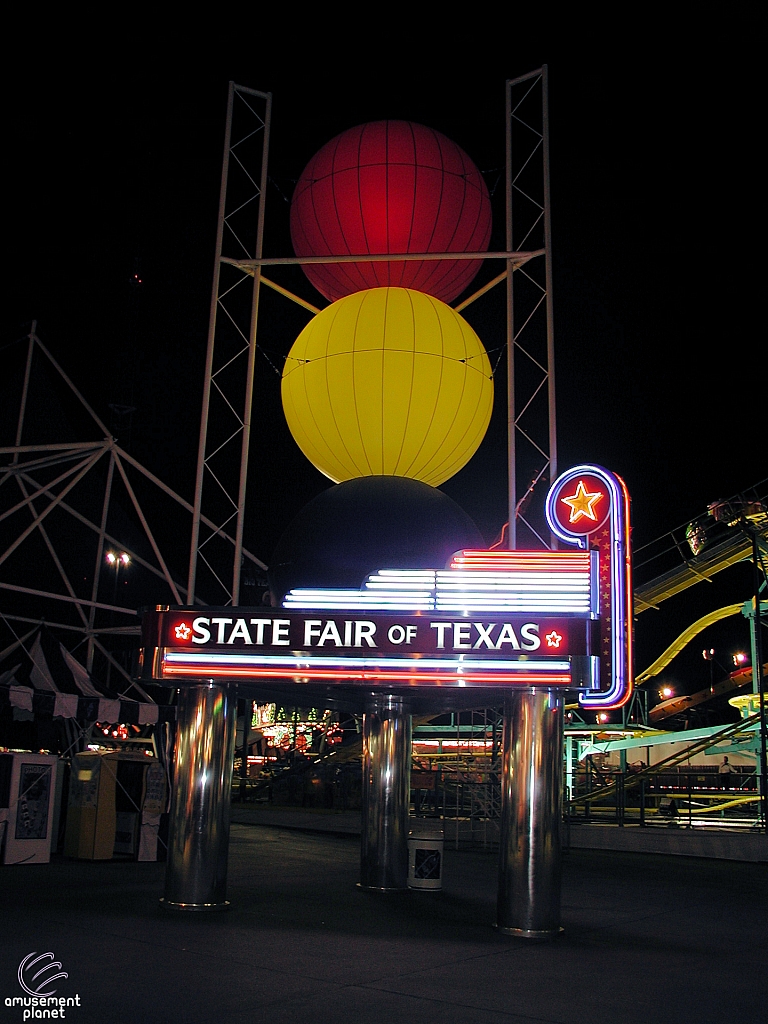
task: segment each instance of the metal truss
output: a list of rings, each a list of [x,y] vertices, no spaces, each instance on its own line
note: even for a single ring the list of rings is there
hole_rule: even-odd
[[[526,544],[550,546],[545,526],[525,510],[536,484],[555,478],[556,468],[549,209],[546,67],[508,83],[506,245],[504,252],[466,253],[414,253],[365,256],[264,257],[262,253],[272,95],[230,83],[225,134],[214,271],[187,590],[191,604],[201,586],[214,604],[239,604],[241,568],[247,554],[242,545],[246,500],[252,400],[257,342],[260,285],[264,284],[315,314],[320,309],[264,276],[264,268],[318,263],[375,262],[398,260],[480,259],[503,261],[507,268],[455,307],[459,312],[503,281],[507,281],[508,361],[510,547]],[[528,528],[524,537],[518,537],[518,523]]]
[[[245,498],[251,426],[251,413],[261,275],[241,266],[241,261],[261,258],[262,248],[271,108],[271,95],[230,83],[229,88],[209,328],[187,588],[190,604],[201,585],[216,604],[239,604]]]
[[[14,641],[4,654],[25,641],[11,623],[39,626],[40,622],[81,635],[88,672],[98,658],[101,669],[121,675],[130,689],[131,677],[113,654],[118,637],[136,635],[140,630],[136,607],[126,606],[133,593],[149,594],[159,603],[187,603],[187,591],[173,565],[184,566],[186,552],[178,543],[179,513],[193,513],[193,507],[122,448],[36,334],[34,323],[26,341],[26,353],[17,417],[6,446],[0,447],[0,615]],[[59,394],[63,404],[68,403],[66,415],[88,439],[64,441],[55,417],[49,415],[52,391]],[[106,554],[110,549],[126,554],[130,560],[122,575],[107,565]],[[48,429],[56,434],[50,439],[44,436]]]
[[[533,250],[537,256],[524,266],[509,267],[506,277],[507,305],[509,497],[509,547],[554,546],[543,517],[543,491],[557,478],[554,342],[552,307],[552,286],[547,66],[506,83],[506,242],[508,250]],[[531,502],[535,488],[538,501]]]

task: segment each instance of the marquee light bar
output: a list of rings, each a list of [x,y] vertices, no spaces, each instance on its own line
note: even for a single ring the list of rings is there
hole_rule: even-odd
[[[165,652],[163,674],[165,678],[198,676],[204,678],[292,678],[296,683],[327,680],[366,683],[378,682],[414,686],[424,683],[460,687],[471,685],[539,685],[566,686],[571,684],[571,663],[567,660],[543,659],[539,660],[475,659],[454,656],[417,658],[401,657],[342,657],[319,653],[281,656],[245,653],[241,650],[230,653],[170,650]]]
[[[569,551],[483,550],[468,549],[458,552],[453,556],[450,569],[471,569],[516,571],[528,573],[533,570],[559,572],[570,570],[580,572],[585,569],[585,553]]]
[[[381,610],[465,612],[528,612],[560,614],[598,615],[597,552],[497,552],[463,551],[456,555],[449,570],[407,570],[383,569],[370,575],[360,590],[305,588],[290,590],[283,602],[283,607],[296,609]]]
[[[385,591],[301,589],[289,591],[283,602],[283,607],[288,609],[323,610],[363,610],[429,611],[434,610],[434,598],[430,591],[413,592],[394,589]]]

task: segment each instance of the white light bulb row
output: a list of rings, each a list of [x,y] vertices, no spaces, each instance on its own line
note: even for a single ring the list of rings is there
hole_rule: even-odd
[[[362,590],[301,588],[290,590],[282,605],[287,608],[348,610],[357,609],[407,611],[507,611],[587,614],[592,610],[593,591],[588,564],[581,569],[562,572],[550,571],[523,573],[518,571],[416,570],[382,570],[369,576]]]

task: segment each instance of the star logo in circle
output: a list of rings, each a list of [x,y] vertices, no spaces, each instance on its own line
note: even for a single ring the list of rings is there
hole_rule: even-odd
[[[583,517],[595,522],[598,518],[595,509],[595,505],[603,496],[602,491],[589,492],[585,486],[583,480],[579,480],[575,493],[569,497],[564,497],[559,500],[570,507],[569,523],[577,523]]]

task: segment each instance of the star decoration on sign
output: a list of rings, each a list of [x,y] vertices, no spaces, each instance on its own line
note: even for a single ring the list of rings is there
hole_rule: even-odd
[[[192,631],[190,627],[185,623],[182,623],[175,627],[175,631],[176,639],[181,640],[188,640]]]
[[[582,480],[579,480],[576,491],[572,496],[560,499],[570,507],[569,523],[575,523],[584,517],[596,522],[597,518],[594,508],[597,501],[604,496],[601,491],[588,492]]]
[[[564,637],[554,630],[550,633],[545,636],[546,643],[549,648],[558,648]]]

